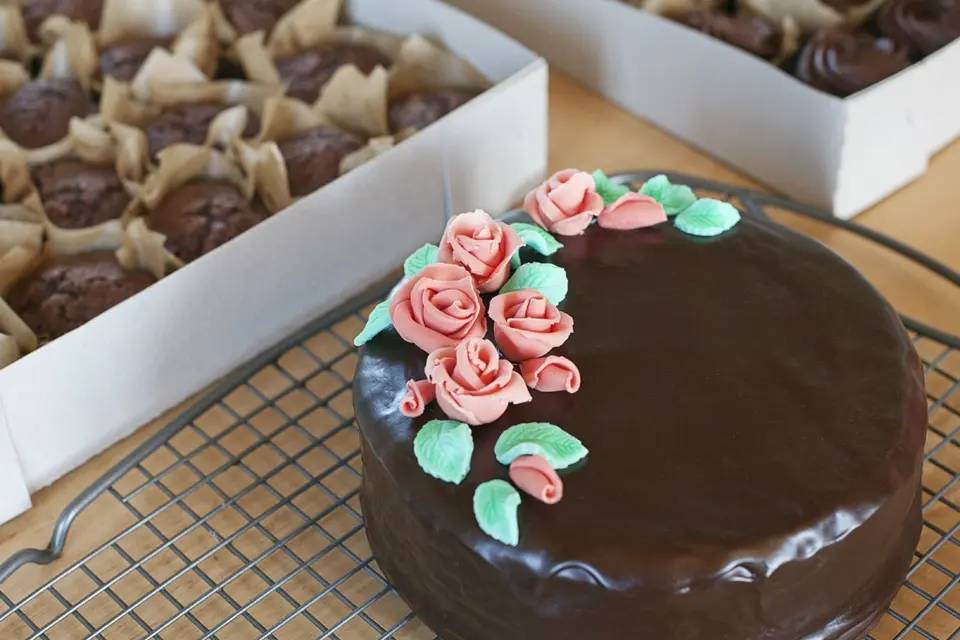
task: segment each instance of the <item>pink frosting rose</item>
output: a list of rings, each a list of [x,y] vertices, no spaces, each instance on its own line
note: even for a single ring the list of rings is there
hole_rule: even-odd
[[[510,275],[510,262],[512,257],[523,245],[516,231],[508,225],[496,221],[484,211],[478,210],[458,215],[449,221],[439,246],[438,260],[441,262],[461,265],[474,277],[481,292],[493,292],[502,287]]]
[[[555,174],[546,182],[526,196],[523,208],[537,224],[556,234],[570,236],[582,234],[604,207],[604,202],[601,196],[597,193],[594,178],[588,173],[572,169],[568,169]]]
[[[554,392],[565,391],[572,394],[579,390],[581,382],[579,370],[573,362],[563,356],[547,356],[546,358],[524,361],[521,365],[521,371],[524,380],[529,387],[542,392]]]
[[[494,344],[488,340],[472,337],[461,342],[455,347],[444,347],[433,352],[427,357],[426,376],[434,383],[438,405],[448,417],[475,426],[491,423],[501,417],[509,405],[530,402],[532,398],[523,379],[508,361],[501,359]]]
[[[561,501],[563,494],[563,483],[557,473],[543,456],[535,455],[517,457],[510,465],[509,475],[514,484],[524,492],[547,504],[552,505]]]
[[[632,230],[652,226],[667,221],[667,216],[662,206],[654,198],[635,192],[628,192],[613,203],[605,207],[599,215],[598,222],[602,228],[617,230]]]
[[[497,344],[508,359],[516,361],[527,360],[540,357],[565,343],[573,331],[573,318],[568,314],[561,312],[538,291],[531,289],[525,289],[498,295],[490,303],[489,314],[494,323],[494,333]]]
[[[401,414],[407,417],[413,418],[421,416],[424,412],[427,405],[431,403],[435,398],[435,387],[433,383],[427,380],[415,381],[410,379],[406,386],[407,392],[401,401],[400,410]]]
[[[487,331],[483,305],[472,277],[462,266],[438,263],[426,267],[399,288],[390,301],[389,311],[392,322],[400,336],[428,353],[443,347],[453,346],[465,338],[484,335]]]

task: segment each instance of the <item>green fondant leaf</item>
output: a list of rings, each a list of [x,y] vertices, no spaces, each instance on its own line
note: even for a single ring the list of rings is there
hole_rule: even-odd
[[[549,423],[522,423],[509,428],[500,436],[495,446],[495,455],[500,464],[509,465],[519,457],[527,455],[542,455],[556,471],[564,469],[582,460],[588,453],[587,448],[576,438],[557,426]]]
[[[459,485],[469,472],[474,446],[471,429],[465,423],[449,420],[431,420],[422,427],[414,441],[414,452],[419,465],[425,473],[440,480]]]
[[[473,503],[475,517],[481,529],[489,536],[507,545],[516,546],[519,540],[518,510],[521,500],[520,495],[514,487],[506,481],[500,479],[486,482],[478,486],[474,494]]]
[[[510,225],[517,233],[525,246],[529,247],[544,256],[551,256],[564,246],[554,238],[555,237],[542,228],[536,225],[525,223],[515,223]]]
[[[658,175],[647,181],[640,190],[641,194],[652,197],[660,203],[668,216],[677,215],[689,207],[696,201],[696,197],[691,188],[685,185],[672,185],[666,175]]]
[[[404,272],[406,277],[411,277],[415,275],[425,267],[436,262],[438,254],[439,248],[435,245],[429,243],[424,245],[409,256],[404,263]]]
[[[362,346],[368,342],[382,331],[392,326],[392,321],[389,312],[389,300],[378,303],[372,311],[363,330],[354,338],[354,345],[358,347]]]
[[[691,235],[708,237],[718,235],[730,229],[740,221],[741,217],[739,212],[732,204],[712,199],[700,199],[680,214],[675,221],[675,226],[681,231]]]
[[[546,263],[527,263],[519,267],[499,292],[504,293],[526,289],[534,289],[540,292],[555,306],[564,300],[568,292],[568,282],[565,270],[561,267]]]
[[[593,174],[597,192],[600,194],[606,204],[611,204],[615,202],[624,195],[629,192],[629,187],[613,182],[603,171],[598,169]]]

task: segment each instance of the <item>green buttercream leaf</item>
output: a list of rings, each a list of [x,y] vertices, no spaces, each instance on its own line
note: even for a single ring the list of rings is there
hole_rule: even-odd
[[[700,199],[680,214],[675,221],[675,226],[681,231],[691,235],[707,237],[719,235],[735,226],[742,219],[739,212],[732,204],[712,199]]]
[[[368,342],[381,332],[386,329],[392,326],[392,321],[389,312],[389,301],[383,301],[376,306],[372,311],[363,330],[354,338],[354,345],[358,347],[362,346]]]
[[[459,485],[469,472],[474,448],[472,433],[468,425],[453,420],[431,420],[421,428],[414,440],[414,452],[419,465],[425,473],[440,480]]]
[[[666,175],[658,175],[647,181],[640,190],[641,194],[652,197],[660,203],[668,216],[677,215],[689,207],[696,201],[696,197],[691,188],[685,185],[672,185]]]
[[[546,263],[527,263],[519,267],[499,292],[504,293],[526,289],[534,289],[540,292],[554,305],[558,305],[566,298],[568,291],[568,282],[565,270],[561,267]]]
[[[511,271],[515,272],[521,266],[522,262],[519,250],[511,257]]]
[[[495,456],[501,464],[508,465],[521,456],[532,455],[542,455],[556,471],[564,469],[582,460],[588,453],[587,448],[576,438],[557,426],[549,423],[522,423],[509,428],[500,436],[495,446]]]
[[[598,169],[592,174],[596,185],[596,189],[607,205],[611,204],[615,202],[624,195],[629,192],[629,187],[613,182],[603,171]]]
[[[544,256],[551,256],[564,246],[554,238],[555,237],[542,228],[536,225],[525,223],[515,223],[510,225],[517,233],[525,246],[529,247]]]
[[[439,248],[435,245],[428,243],[419,248],[406,259],[404,263],[404,272],[406,277],[412,277],[427,266],[436,262],[438,254]]]
[[[489,536],[507,545],[516,546],[519,540],[518,510],[521,500],[520,495],[514,487],[506,481],[498,479],[486,482],[478,486],[474,494],[473,503],[475,517],[481,529]]]

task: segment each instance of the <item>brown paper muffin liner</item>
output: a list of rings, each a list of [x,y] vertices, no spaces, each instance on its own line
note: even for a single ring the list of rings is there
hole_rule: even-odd
[[[31,198],[40,210],[49,248],[54,254],[65,255],[99,249],[110,249],[120,247],[124,228],[136,213],[140,184],[145,177],[146,139],[140,131],[119,125],[111,129],[102,122],[93,122],[76,119],[71,122],[70,133],[64,145],[45,158],[25,158],[27,178],[32,167],[65,158],[75,158],[92,164],[113,166],[131,197],[131,202],[120,218],[86,228],[74,229],[61,228],[48,218],[39,193],[31,182]]]
[[[247,199],[252,199],[257,193],[257,164],[243,165],[231,154],[221,152],[206,146],[179,144],[160,151],[158,168],[149,175],[141,191],[140,203],[147,211],[156,208],[169,193],[190,180],[204,178],[229,182],[238,188]],[[150,230],[143,217],[136,217],[126,228],[122,240],[122,246],[116,255],[124,267],[141,266],[159,278],[184,265],[183,261],[165,248],[166,238],[164,234]],[[261,197],[269,212],[274,213],[278,210]]]
[[[30,42],[19,5],[15,3],[2,3],[0,7],[0,57],[15,60],[26,63],[34,51]]]
[[[131,2],[127,0],[105,0],[103,17],[97,37],[100,50],[121,41],[134,38],[158,38],[171,40],[169,51],[190,61],[209,78],[215,72],[220,51],[220,45],[217,36],[213,7],[202,0],[153,0],[149,2]]]
[[[98,66],[98,59],[94,36],[87,25],[81,22],[74,22],[62,16],[55,15],[44,21],[45,38],[53,42],[43,58],[40,77],[47,79],[56,78],[75,78],[87,91],[91,88]]]
[[[237,148],[237,156],[250,175],[254,175],[256,188],[267,207],[272,210],[281,210],[295,201],[290,192],[287,167],[277,144],[306,133],[322,125],[333,126],[339,125],[328,117],[316,106],[311,106],[297,99],[286,97],[275,97],[266,101],[260,134],[253,144],[240,144]],[[380,136],[369,139],[364,147],[344,157],[340,165],[340,176],[394,147],[393,136]]]
[[[692,12],[693,11],[718,9],[724,4],[723,0],[627,0],[628,3],[650,12],[663,15]]]
[[[225,150],[230,148],[233,140],[239,138],[246,127],[249,111],[261,117],[265,100],[276,93],[276,89],[241,81],[209,81],[201,70],[184,58],[158,48],[153,51],[132,83],[126,85],[111,78],[105,79],[101,104],[101,112],[108,123],[144,128],[159,116],[165,108],[179,104],[206,102],[220,102],[227,108],[214,119],[209,129],[206,144]]]
[[[858,26],[864,22],[883,4],[884,0],[869,0],[861,5],[842,11],[826,4],[820,0],[744,0],[744,5],[756,13],[778,24],[785,18],[792,18],[802,33],[809,33],[817,29],[837,27],[850,28]]]

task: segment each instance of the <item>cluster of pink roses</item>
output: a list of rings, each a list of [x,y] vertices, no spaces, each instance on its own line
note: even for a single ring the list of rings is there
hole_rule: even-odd
[[[399,410],[408,417],[422,416],[426,405],[435,400],[448,417],[474,426],[491,423],[501,417],[509,405],[531,401],[530,390],[577,392],[581,377],[575,365],[564,357],[546,355],[564,343],[573,332],[573,320],[533,288],[499,294],[490,301],[489,315],[497,345],[486,339],[488,313],[479,294],[499,290],[510,276],[510,260],[522,244],[515,230],[479,210],[452,218],[443,236],[438,253],[439,262],[427,266],[397,289],[389,304],[390,319],[399,335],[428,353],[425,380],[409,381]],[[511,361],[519,363],[519,373]]]
[[[661,204],[652,197],[629,190],[609,205],[597,191],[596,182],[591,174],[573,169],[568,169],[557,173],[539,187],[527,195],[524,201],[524,209],[537,224],[554,233],[567,236],[580,235],[596,218],[600,227],[617,230],[630,230],[652,226],[667,221],[667,215]]]

